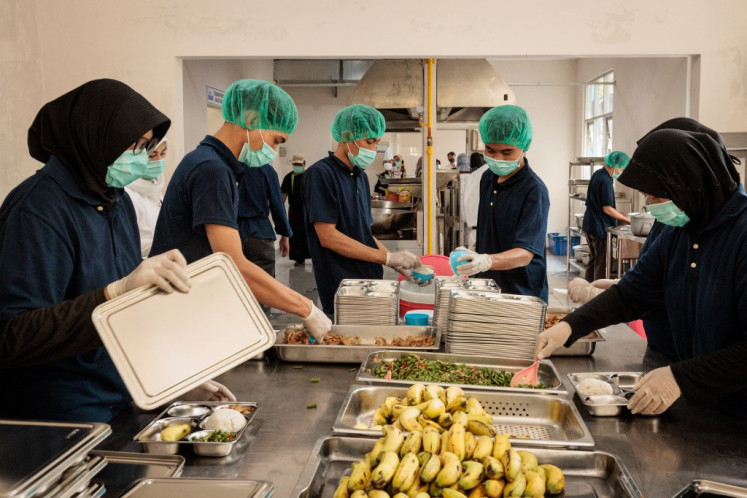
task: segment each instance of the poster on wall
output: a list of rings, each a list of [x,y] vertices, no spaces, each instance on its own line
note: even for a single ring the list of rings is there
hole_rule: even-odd
[[[210,106],[220,108],[222,107],[222,100],[224,95],[224,91],[219,89],[208,86],[206,86],[207,105]]]

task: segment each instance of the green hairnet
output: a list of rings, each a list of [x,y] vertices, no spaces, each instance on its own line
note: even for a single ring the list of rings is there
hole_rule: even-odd
[[[526,151],[529,147],[532,141],[533,135],[532,125],[526,112],[523,108],[512,105],[503,105],[491,109],[484,114],[480,120],[479,125],[479,130],[481,138],[484,143],[502,143],[512,145]]]
[[[334,139],[338,142],[348,142],[364,138],[377,138],[382,136],[386,128],[385,119],[381,112],[372,107],[360,104],[356,104],[347,107],[338,112],[333,121],[331,127],[331,132]]]
[[[236,81],[229,86],[224,95],[222,103],[222,113],[225,120],[251,130],[269,130],[278,131],[290,134],[295,130],[298,122],[298,112],[294,102],[288,93],[272,83],[264,80],[242,79]]]
[[[630,161],[630,157],[623,152],[619,151],[613,151],[605,156],[604,160],[606,165],[610,167],[618,169],[622,169],[626,167]]]

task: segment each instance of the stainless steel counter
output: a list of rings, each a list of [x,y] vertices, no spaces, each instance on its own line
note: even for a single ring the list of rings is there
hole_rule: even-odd
[[[301,368],[294,368],[294,364],[279,362],[272,353],[263,361],[248,361],[217,379],[230,387],[240,400],[262,403],[251,428],[229,457],[209,458],[185,454],[187,460],[182,476],[236,479],[264,479],[276,483],[275,497],[289,497],[317,439],[329,434],[349,386],[356,376],[357,365],[323,364],[303,364]],[[747,433],[744,422],[724,414],[708,406],[689,406],[681,399],[665,414],[656,418],[626,415],[619,417],[592,417],[575,397],[575,404],[596,441],[596,449],[613,453],[621,457],[635,481],[648,498],[670,497],[697,478],[747,486]],[[566,373],[590,371],[647,371],[659,365],[662,357],[647,350],[646,343],[626,326],[608,327],[607,342],[599,343],[592,357],[557,357],[551,359],[570,392],[574,392]],[[130,441],[158,412],[143,412],[134,408],[112,421],[113,434],[98,448],[113,450],[140,451],[140,446]],[[310,378],[320,378],[319,383],[311,383]],[[314,409],[306,409],[312,403],[318,406]]]

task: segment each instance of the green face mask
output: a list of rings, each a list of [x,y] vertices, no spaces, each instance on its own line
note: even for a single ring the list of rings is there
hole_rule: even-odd
[[[346,144],[348,148],[348,157],[352,164],[358,167],[363,170],[375,161],[376,151],[363,148],[359,146],[359,150],[357,155],[353,155],[350,151],[349,144]]]
[[[127,150],[114,161],[112,165],[108,167],[106,177],[106,182],[109,187],[122,188],[145,175],[148,168],[149,159],[147,153],[141,152],[135,155],[132,150]]]
[[[304,170],[304,166],[295,166],[294,164],[293,168],[293,172],[297,174],[299,174],[303,172]]]
[[[690,221],[689,217],[671,201],[655,204],[648,205],[648,210],[656,219],[658,221],[664,224],[675,227],[682,227]]]
[[[151,180],[155,180],[162,174],[165,169],[165,159],[161,159],[149,161],[144,174],[143,173],[143,178]]]

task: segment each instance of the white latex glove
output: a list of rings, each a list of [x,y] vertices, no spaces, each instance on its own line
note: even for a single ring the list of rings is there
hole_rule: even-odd
[[[413,275],[413,269],[407,269],[397,268],[396,270],[402,275],[409,281],[414,283],[421,287],[425,287],[429,285],[434,281],[433,277],[425,281],[422,281],[418,278]]]
[[[332,322],[322,310],[312,304],[312,308],[310,313],[303,321],[304,326],[308,333],[310,333],[315,340],[320,343],[325,335],[331,330]]]
[[[638,381],[633,388],[635,394],[630,400],[627,405],[633,414],[639,413],[645,415],[657,415],[667,410],[681,395],[681,391],[672,373],[671,368],[668,366],[655,369],[651,371]]]
[[[237,401],[235,396],[226,386],[216,381],[210,380],[182,395],[180,399],[187,401]]]
[[[462,256],[457,259],[458,262],[467,261],[467,262],[456,267],[457,271],[460,276],[469,276],[489,270],[492,265],[492,259],[489,254],[479,254],[474,251],[466,250],[467,254]]]
[[[409,269],[416,268],[422,264],[416,255],[409,251],[403,250],[404,251],[388,252],[385,265],[399,271],[401,269]]]
[[[570,326],[567,322],[561,321],[555,325],[540,333],[537,340],[535,351],[535,360],[541,360],[548,357],[557,349],[563,346],[570,336],[572,331]]]
[[[581,278],[576,277],[570,282],[567,289],[569,298],[574,302],[581,303],[586,303],[605,290],[592,286],[594,285]]]
[[[167,293],[171,293],[176,289],[182,292],[188,292],[191,286],[191,282],[185,270],[187,263],[185,258],[177,248],[165,253],[148,258],[142,261],[135,270],[125,277],[109,284],[106,288],[107,298],[112,299],[136,288],[147,285],[155,285]]]
[[[599,279],[594,281],[591,285],[596,288],[600,289],[605,290],[612,286],[612,285],[616,285],[619,281],[619,279]]]

